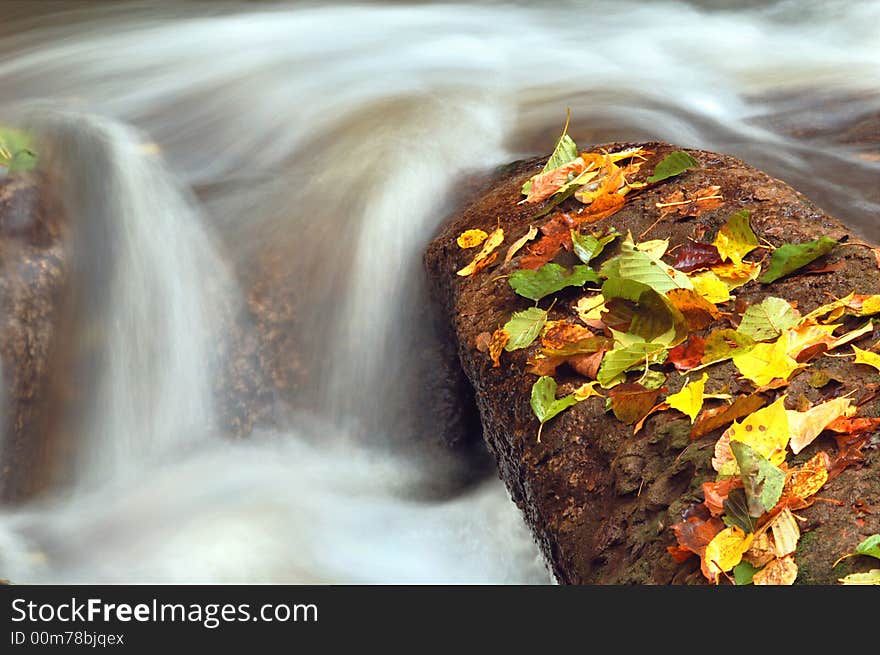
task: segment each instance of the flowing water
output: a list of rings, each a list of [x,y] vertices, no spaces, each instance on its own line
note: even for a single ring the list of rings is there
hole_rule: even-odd
[[[70,214],[80,338],[91,354],[70,374],[89,381],[88,402],[64,420],[77,445],[70,480],[39,499],[0,513],[0,576],[20,582],[545,582],[550,578],[517,510],[494,478],[449,492],[466,462],[450,462],[429,448],[397,448],[442,431],[418,400],[424,331],[417,321],[426,299],[419,258],[465,175],[550,148],[569,106],[578,143],[655,139],[734,154],[784,179],[867,237],[880,238],[877,154],[851,127],[880,112],[880,2],[755,2],[731,11],[721,3],[557,2],[550,4],[312,6],[294,3],[134,4],[64,11],[40,2],[0,3],[0,119],[28,124],[38,132]],[[312,376],[300,395],[310,412],[290,412],[284,429],[260,432],[242,443],[221,438],[211,391],[220,353],[218,328],[243,303],[243,274],[265,248],[281,248],[298,284],[291,291],[308,310],[299,339]]]

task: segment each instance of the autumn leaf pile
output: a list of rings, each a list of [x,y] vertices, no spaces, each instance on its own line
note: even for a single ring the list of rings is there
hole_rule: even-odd
[[[512,290],[535,305],[514,313],[492,333],[479,334],[476,345],[498,367],[505,353],[529,348],[527,375],[534,375],[530,404],[538,421],[537,441],[546,422],[588,398],[599,397],[618,420],[640,432],[647,418],[662,412],[680,413],[690,420],[693,441],[723,428],[711,461],[718,478],[703,484],[704,503],[690,509],[673,528],[677,543],[668,550],[677,561],[699,556],[703,575],[711,582],[729,581],[738,584],[793,584],[798,574],[793,556],[800,536],[796,512],[809,506],[823,486],[847,467],[862,462],[861,450],[880,425],[880,419],[860,417],[858,404],[850,395],[807,406],[792,397],[786,408],[788,382],[822,356],[853,357],[853,365],[880,368],[880,355],[850,345],[873,330],[871,317],[880,313],[880,295],[847,295],[803,315],[794,303],[772,294],[774,282],[805,267],[840,245],[830,238],[775,247],[754,232],[749,211],[732,212],[714,237],[671,247],[668,239],[641,239],[663,222],[725,208],[719,185],[691,191],[678,190],[656,203],[657,222],[637,238],[596,224],[618,212],[632,196],[667,179],[686,174],[700,164],[685,151],[673,152],[660,161],[643,183],[633,182],[650,153],[636,147],[618,152],[580,153],[565,129],[545,167],[522,186],[523,203],[541,206],[506,249],[503,260],[518,267],[506,278]],[[458,238],[460,248],[480,248],[458,276],[491,275],[507,237],[500,226],[491,233],[469,229]],[[835,457],[821,451],[801,466],[787,463],[823,433],[834,435],[839,445]],[[710,379],[708,372],[720,362],[732,362],[739,376],[738,394]],[[580,292],[570,319],[552,320],[548,316],[561,290]],[[557,398],[556,371],[563,366],[583,380],[572,393]],[[762,285],[770,292],[762,302],[746,306],[735,298],[746,285]],[[554,260],[563,252],[579,262],[567,268]],[[571,197],[581,205],[576,210],[560,211],[559,205]],[[817,368],[810,383],[818,388],[829,382]]]

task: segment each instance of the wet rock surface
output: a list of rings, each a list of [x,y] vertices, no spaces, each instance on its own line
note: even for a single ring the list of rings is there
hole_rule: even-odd
[[[0,499],[9,500],[28,495],[43,485],[47,445],[44,440],[47,429],[48,410],[45,404],[49,382],[49,370],[67,278],[66,260],[59,209],[52,204],[47,195],[39,193],[34,177],[0,178],[0,362],[2,366],[2,384],[0,388],[0,405],[5,437],[0,458],[5,464],[0,474]]]
[[[692,503],[702,502],[701,483],[716,477],[709,460],[721,429],[691,443],[689,419],[667,412],[650,417],[638,435],[604,411],[604,400],[591,397],[545,424],[540,444],[536,439],[538,425],[528,401],[536,376],[526,373],[526,361],[535,346],[503,355],[499,369],[475,345],[476,336],[502,326],[512,314],[532,304],[513,293],[505,277],[517,267],[517,258],[466,279],[455,275],[475,254],[458,248],[455,238],[465,229],[478,228],[491,232],[499,223],[505,233],[500,255],[528,229],[535,206],[519,205],[521,184],[540,170],[546,160],[542,157],[506,166],[480,197],[450,219],[427,250],[425,261],[432,290],[453,329],[460,362],[475,391],[486,441],[514,501],[521,508],[558,580],[563,583],[703,583],[697,558],[677,565],[665,550],[676,541],[671,526]],[[709,240],[733,212],[748,209],[755,232],[775,245],[827,236],[844,241],[850,237],[847,229],[789,186],[733,158],[705,151],[689,151],[701,164],[700,168],[631,196],[622,211],[590,227],[612,225],[641,239],[669,238],[671,249],[690,238]],[[820,492],[822,499],[800,513],[804,533],[796,555],[801,583],[831,583],[844,574],[871,568],[867,558],[850,558],[834,569],[832,563],[866,536],[880,531],[880,463],[875,436],[865,449],[864,467],[847,469]],[[802,314],[847,293],[880,293],[880,271],[871,248],[849,241],[823,259],[831,272],[792,275],[766,287],[753,282],[739,290],[738,298],[749,304],[772,294],[796,303]],[[787,393],[793,405],[801,394],[814,402],[853,391],[864,395],[860,415],[878,416],[880,405],[872,391],[880,381],[876,371],[826,356],[812,365],[836,374],[842,382],[819,390],[807,385],[808,373],[795,376]],[[677,189],[694,190],[718,184],[726,203],[695,218],[665,219],[649,230],[659,216],[655,204]],[[740,390],[736,368],[729,362],[709,367],[710,389],[730,384],[731,394]],[[573,318],[577,290],[560,292],[549,319]],[[653,152],[639,174],[643,179],[665,155],[676,149],[666,143],[638,144]],[[819,448],[835,455],[835,441],[822,437],[789,463],[807,461]],[[570,392],[584,380],[559,369],[559,396]],[[670,393],[678,391],[685,379],[673,372],[666,385]],[[880,329],[856,343],[864,348],[880,339]],[[637,144],[608,144],[595,149],[613,152]],[[604,257],[617,253],[614,247]]]

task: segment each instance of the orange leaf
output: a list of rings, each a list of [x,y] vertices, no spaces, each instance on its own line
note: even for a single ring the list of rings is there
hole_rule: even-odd
[[[683,217],[697,216],[703,211],[715,209],[723,205],[723,198],[720,192],[720,186],[712,185],[702,189],[694,191],[684,190],[678,190],[654,205],[659,209],[662,217],[672,214],[677,214]]]
[[[595,335],[589,330],[579,325],[560,321],[547,328],[541,338],[542,348],[550,350],[561,350],[570,345],[575,344],[584,340],[593,338]]]
[[[732,405],[727,405],[717,408],[704,410],[698,418],[691,431],[691,439],[696,440],[709,433],[755,412],[766,404],[766,398],[759,394],[737,396]]]
[[[502,328],[503,329],[497,329],[492,335],[489,345],[489,354],[493,362],[493,368],[496,368],[500,366],[500,357],[504,347],[508,343],[510,336],[508,332]]]
[[[534,270],[551,261],[563,247],[572,250],[571,231],[577,224],[572,214],[557,212],[541,226],[540,232],[544,235],[530,247],[527,255],[521,258],[520,263],[521,268]]]
[[[830,464],[830,457],[824,451],[820,451],[816,455],[803,465],[789,472],[783,490],[783,497],[787,496],[806,500],[820,490],[829,479],[828,468]]]
[[[577,158],[559,167],[538,175],[531,179],[531,188],[525,202],[532,203],[541,202],[554,194],[573,177],[583,173],[587,168],[586,164],[582,158]]]
[[[729,477],[716,482],[705,482],[702,486],[705,500],[703,502],[713,516],[719,516],[725,512],[723,504],[730,492],[734,489],[743,487],[743,483],[740,477]]]

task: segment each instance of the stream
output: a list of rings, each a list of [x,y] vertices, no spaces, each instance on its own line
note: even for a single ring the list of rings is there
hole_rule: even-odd
[[[503,484],[466,457],[423,446],[444,431],[423,404],[425,332],[417,320],[428,300],[420,264],[424,247],[452,208],[456,187],[510,160],[549,152],[571,107],[571,134],[579,144],[656,139],[731,154],[789,183],[865,237],[880,240],[880,150],[876,129],[880,108],[880,2],[747,2],[732,10],[724,2],[597,2],[337,5],[282,2],[160,3],[4,2],[0,3],[0,121],[34,129],[69,210],[82,345],[91,349],[87,369],[69,372],[87,386],[89,402],[62,419],[75,445],[68,480],[36,499],[0,510],[0,577],[23,583],[347,583],[548,583],[551,575]],[[280,250],[298,287],[289,290],[306,312],[298,338],[310,376],[281,426],[236,442],[222,437],[212,385],[220,362],[219,328],[245,304],[244,280],[263,250]],[[873,142],[864,127],[874,117]]]

